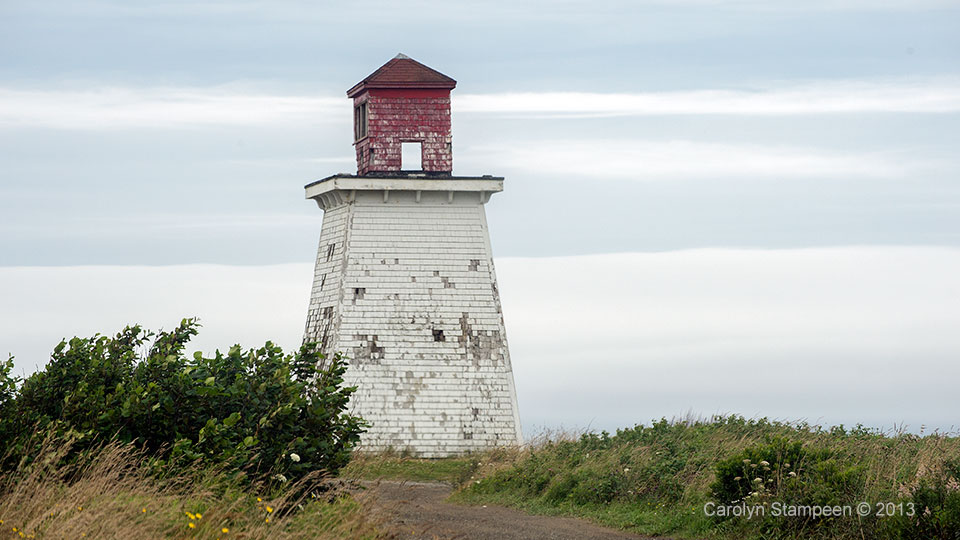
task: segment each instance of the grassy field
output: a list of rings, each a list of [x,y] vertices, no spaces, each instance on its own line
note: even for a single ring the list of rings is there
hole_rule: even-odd
[[[378,479],[445,482],[458,487],[451,500],[465,504],[500,504],[542,514],[576,516],[637,533],[683,538],[739,539],[798,538],[879,539],[883,538],[960,539],[960,438],[939,434],[884,434],[865,429],[829,428],[728,417],[704,421],[665,421],[609,433],[547,436],[525,448],[502,449],[465,457],[436,460],[357,453],[339,479]],[[352,496],[315,477],[270,488],[240,481],[223,470],[205,468],[168,479],[151,472],[148,458],[129,445],[110,444],[82,461],[83,467],[57,465],[64,449],[50,448],[31,464],[0,475],[0,539],[35,538],[379,538],[388,534],[363,495]],[[854,507],[863,501],[869,505],[869,515],[813,516],[773,516],[774,505]],[[724,517],[706,515],[705,506],[765,509],[764,515]]]
[[[362,498],[337,496],[315,479],[307,479],[284,488],[260,490],[237,482],[222,471],[212,469],[195,471],[188,477],[160,479],[150,473],[143,456],[131,445],[111,444],[98,451],[82,468],[44,466],[44,459],[0,476],[0,539],[64,538],[117,539],[145,538],[252,539],[371,539],[383,536]],[[50,454],[45,463],[56,463],[55,455]]]
[[[535,513],[584,517],[606,525],[645,534],[687,538],[960,538],[960,438],[939,434],[885,434],[862,428],[831,428],[728,417],[702,421],[661,422],[608,433],[547,437],[525,449],[501,450],[463,458],[443,460],[420,460],[390,456],[364,456],[347,469],[355,477],[445,481],[460,486],[451,500],[466,504],[501,504]],[[763,508],[763,515],[722,517],[706,515],[705,505],[729,508]],[[813,516],[814,507],[849,507],[850,515]],[[870,513],[858,516],[859,503],[867,503]],[[804,511],[806,515],[773,515],[777,506],[781,513]]]
[[[400,480],[430,482],[442,482],[457,486],[464,484],[476,469],[477,458],[471,456],[442,459],[419,459],[390,454],[373,454],[355,453],[350,462],[340,473],[340,477],[346,479],[379,480]]]

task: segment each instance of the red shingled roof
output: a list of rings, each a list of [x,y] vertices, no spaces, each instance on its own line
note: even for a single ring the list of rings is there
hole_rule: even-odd
[[[347,91],[347,97],[353,97],[365,90],[376,88],[434,89],[453,89],[457,85],[455,80],[412,59],[402,54],[398,55],[392,59]]]

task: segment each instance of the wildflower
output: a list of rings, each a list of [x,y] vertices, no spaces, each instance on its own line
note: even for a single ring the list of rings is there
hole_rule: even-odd
[[[189,512],[185,512],[185,515],[191,520],[195,520],[196,518],[197,517],[193,514]]]
[[[270,522],[270,518],[268,517],[265,518],[265,523],[269,523]]]
[[[750,459],[744,459],[743,462],[744,464],[748,464],[750,463]]]
[[[769,466],[769,462],[768,462],[765,460],[764,460],[760,462],[761,467],[762,466]]]
[[[78,511],[82,511],[83,509],[83,507],[82,506],[78,506]]]
[[[196,515],[196,519],[198,520],[202,519],[202,514],[200,513],[196,513],[198,514],[194,514]]]
[[[273,508],[267,505],[266,510],[268,513],[272,513],[273,512]]]
[[[622,469],[625,471],[623,472],[629,472],[630,470],[631,469],[627,467],[627,468]]]
[[[300,457],[299,455],[295,453],[291,453],[289,456],[290,460],[296,463],[300,461]]]
[[[796,473],[792,471],[787,475],[790,477],[796,477]]]
[[[195,528],[195,523],[191,522],[187,525],[192,529]]]
[[[762,479],[758,477],[754,479],[754,482],[761,483],[762,483]]]
[[[229,529],[227,527],[223,527],[221,530],[221,532],[225,534],[228,533],[229,533]]]
[[[284,475],[280,474],[276,474],[273,478],[283,483],[287,482],[287,478]]]
[[[142,513],[146,513],[146,508],[144,508],[146,507],[142,508]]]
[[[739,481],[743,478],[739,476],[738,476],[734,478],[734,481]]]

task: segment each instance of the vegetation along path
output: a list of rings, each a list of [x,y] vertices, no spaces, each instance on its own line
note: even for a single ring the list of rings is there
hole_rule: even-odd
[[[382,514],[388,524],[386,529],[396,533],[399,540],[442,539],[499,540],[530,539],[576,540],[587,539],[614,540],[647,538],[620,531],[601,527],[575,518],[529,515],[517,510],[496,506],[466,506],[445,502],[453,489],[449,484],[435,482],[387,481],[364,482],[375,496],[375,509]]]

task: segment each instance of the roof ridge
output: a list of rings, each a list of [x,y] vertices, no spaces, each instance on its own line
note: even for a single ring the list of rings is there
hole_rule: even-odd
[[[450,77],[403,54],[399,54],[381,66],[347,91],[348,97],[352,97],[367,89],[376,88],[400,88],[445,89],[450,90],[456,87],[456,81]]]

